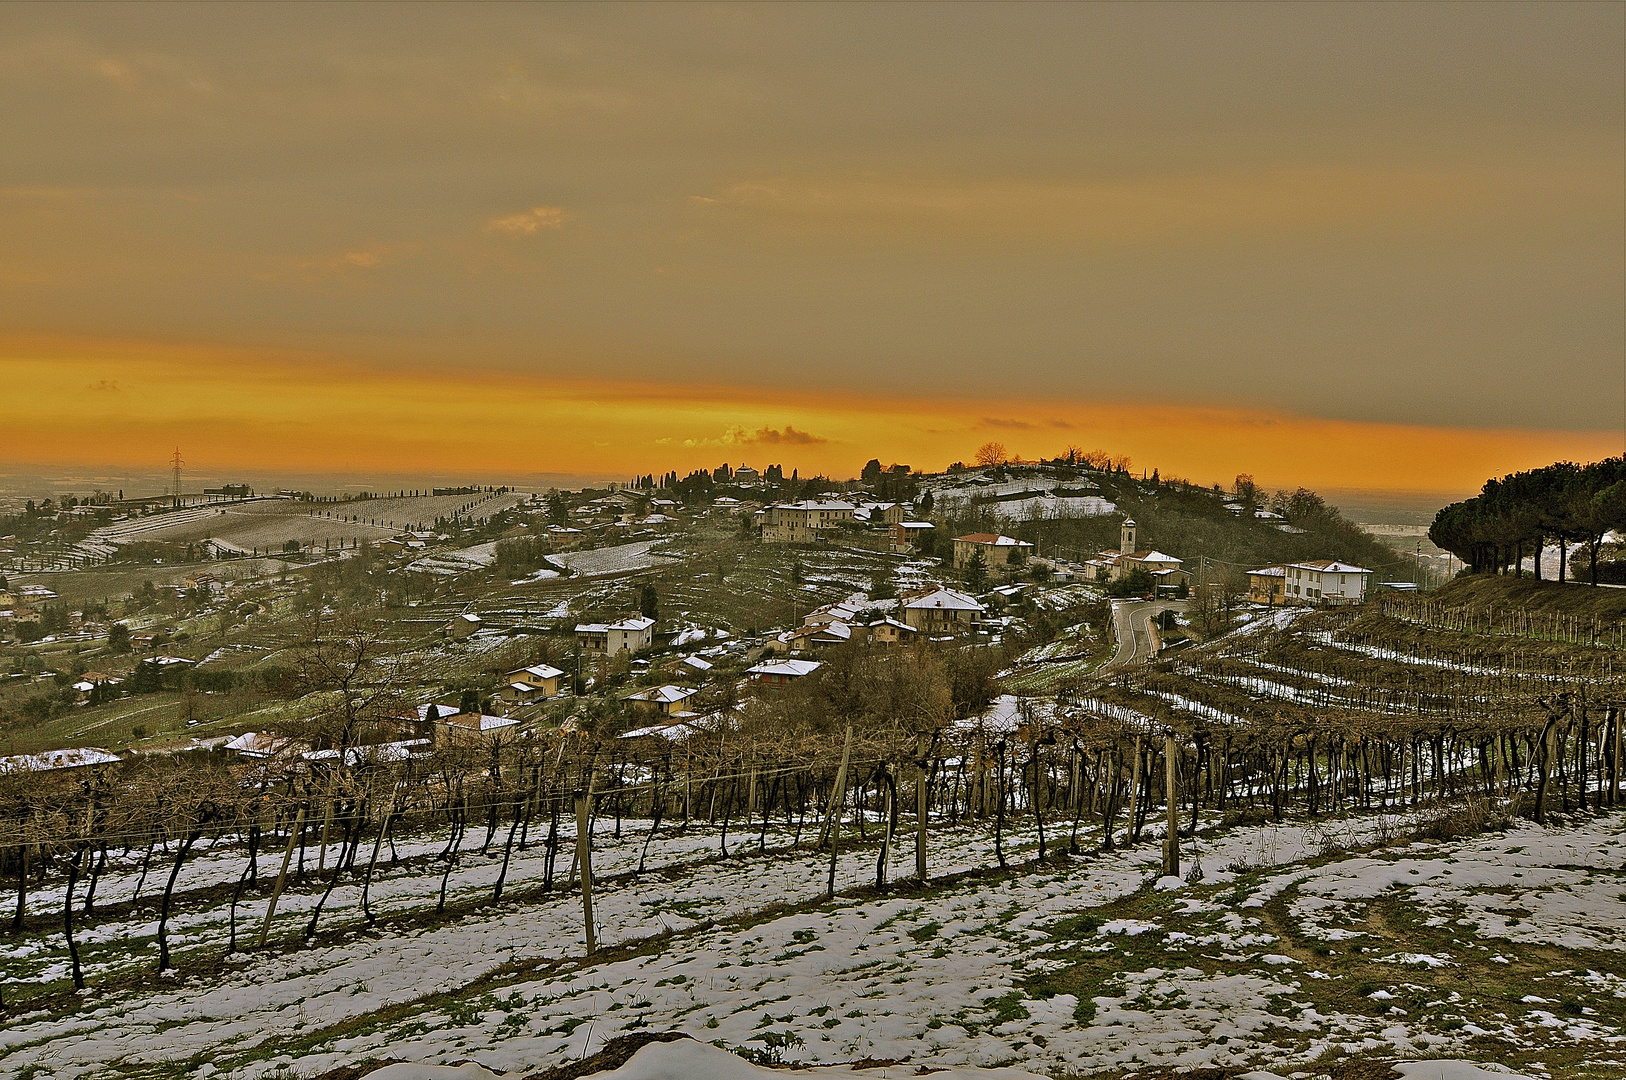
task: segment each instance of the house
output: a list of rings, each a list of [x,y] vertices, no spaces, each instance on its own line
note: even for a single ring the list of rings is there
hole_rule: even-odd
[[[813,673],[822,666],[821,662],[807,660],[787,659],[768,661],[747,669],[746,674],[754,677],[760,684],[768,686],[782,686]]]
[[[712,663],[699,656],[687,656],[678,659],[667,665],[667,671],[676,677],[703,680],[713,667]]]
[[[1285,602],[1285,583],[1287,568],[1283,565],[1275,565],[1247,572],[1248,586],[1246,597],[1249,602],[1270,605],[1277,605]]]
[[[862,605],[853,599],[822,606],[809,613],[804,619],[804,626],[815,627],[837,622],[851,623],[858,614],[866,607],[873,606],[866,602]]]
[[[1114,579],[1126,577],[1137,570],[1141,570],[1154,579],[1167,578],[1170,573],[1183,575],[1188,581],[1191,576],[1181,569],[1183,561],[1175,557],[1153,549],[1144,549],[1120,555],[1115,566],[1117,572]]]
[[[507,672],[506,683],[499,693],[503,700],[517,704],[530,704],[557,696],[560,692],[564,671],[547,665],[536,665]]]
[[[835,501],[808,500],[799,502],[773,505],[766,508],[763,523],[762,540],[766,543],[812,543],[824,538],[827,530],[835,529],[854,520],[854,508],[851,504]]]
[[[919,632],[915,627],[892,618],[884,618],[870,622],[866,628],[870,643],[880,645],[896,645],[909,644]]]
[[[437,718],[434,722],[434,741],[436,746],[486,746],[509,743],[517,734],[519,720],[480,713],[457,713]]]
[[[544,701],[550,696],[544,688],[520,680],[516,680],[505,684],[498,691],[499,698],[506,703],[513,705],[527,705]]]
[[[698,689],[669,684],[648,688],[624,695],[622,700],[629,703],[640,712],[655,713],[669,717],[676,716],[684,711],[684,703],[691,697],[700,692]]]
[[[873,526],[886,527],[903,522],[907,516],[904,504],[893,502],[860,503],[855,512],[855,519],[864,521]]]
[[[817,625],[802,627],[783,635],[778,639],[784,646],[783,651],[794,653],[828,648],[834,645],[847,643],[853,639],[853,627],[842,621],[831,621]]]
[[[480,629],[482,622],[480,616],[470,613],[466,613],[456,616],[445,628],[448,635],[452,640],[464,640]]]
[[[1025,568],[1034,544],[997,534],[979,533],[953,538],[953,565],[956,570],[966,570],[980,554],[987,570],[991,576],[1009,576]]]
[[[1373,571],[1332,559],[1286,564],[1285,587],[1285,600],[1289,602],[1328,605],[1354,604],[1364,601],[1371,586]]]
[[[344,764],[350,767],[399,763],[417,757],[426,756],[434,750],[431,740],[424,738],[363,744],[346,748],[343,753]],[[314,763],[334,762],[339,760],[340,752],[336,747],[319,750],[308,750],[299,755],[303,760]]]
[[[575,628],[576,637],[584,652],[593,655],[612,657],[622,652],[638,652],[652,645],[655,620],[647,617],[635,617],[608,624],[578,624]]]
[[[904,599],[901,604],[904,622],[918,631],[930,634],[953,634],[973,632],[980,628],[985,608],[972,596],[945,588]]]
[[[935,526],[930,522],[914,521],[898,521],[888,526],[890,544],[894,553],[905,554],[909,552],[924,539]]]
[[[265,760],[285,755],[295,756],[310,749],[309,745],[289,737],[266,732],[246,732],[224,743],[224,749],[242,758],[253,760]]]
[[[586,535],[582,529],[553,525],[548,528],[543,535],[547,538],[551,546],[557,550],[569,550],[579,547],[584,540]]]

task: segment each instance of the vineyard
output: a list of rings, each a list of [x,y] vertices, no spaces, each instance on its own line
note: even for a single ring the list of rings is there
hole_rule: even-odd
[[[1610,630],[1578,640],[1506,632],[1517,620],[1477,622],[1415,604],[1272,618],[1149,666],[1065,678],[1048,697],[1002,697],[986,710],[957,714],[933,653],[840,665],[845,684],[630,738],[598,738],[589,729],[429,752],[345,745],[312,762],[152,756],[92,774],[1,776],[0,872],[15,891],[10,933],[0,946],[8,1024],[0,1048],[7,1070],[72,1075],[182,1076],[205,1062],[243,1076],[317,1075],[371,1061],[476,1059],[496,1069],[529,1070],[589,1052],[617,1033],[674,1027],[766,1061],[884,1059],[1112,1072],[1144,1065],[1332,1063],[1450,1049],[1587,1076],[1615,1076],[1626,988],[1614,971],[1626,940],[1621,867],[1619,684]]]

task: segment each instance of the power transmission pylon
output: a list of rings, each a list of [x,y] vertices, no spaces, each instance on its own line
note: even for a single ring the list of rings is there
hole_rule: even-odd
[[[181,504],[181,485],[182,467],[184,463],[178,447],[177,447],[172,456],[171,463],[173,474],[173,491],[174,505],[178,508]]]

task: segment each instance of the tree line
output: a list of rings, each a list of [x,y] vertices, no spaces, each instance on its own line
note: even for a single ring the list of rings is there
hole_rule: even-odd
[[[1567,580],[1570,545],[1583,543],[1592,586],[1600,583],[1600,556],[1608,533],[1626,526],[1626,457],[1615,457],[1584,465],[1567,461],[1486,481],[1480,495],[1440,509],[1428,533],[1431,542],[1461,559],[1472,573],[1522,574],[1525,555],[1533,555],[1534,577],[1542,580],[1541,551],[1551,541],[1559,547],[1558,581]]]

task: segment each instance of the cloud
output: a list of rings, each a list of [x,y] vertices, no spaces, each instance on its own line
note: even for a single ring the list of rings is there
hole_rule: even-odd
[[[1020,430],[1030,430],[1034,425],[1024,421],[1012,418],[983,417],[980,423],[984,426],[998,428]]]
[[[86,389],[92,391],[113,392],[117,392],[123,389],[117,380],[102,379],[86,385]]]
[[[250,275],[256,280],[269,282],[289,280],[309,282],[335,276],[351,275],[390,266],[419,252],[420,246],[417,242],[377,242],[363,247],[294,260],[280,260]]]
[[[486,222],[485,231],[502,233],[512,236],[531,236],[544,229],[560,229],[568,217],[563,208],[554,206],[536,206],[527,211],[493,218]]]
[[[737,425],[729,427],[719,438],[689,438],[678,442],[670,438],[655,439],[656,446],[680,445],[687,448],[774,445],[810,446],[827,444],[829,439],[798,429],[788,423],[783,430],[764,426],[754,431]]]
[[[736,435],[733,441],[744,444],[770,445],[775,444],[798,445],[812,445],[828,443],[827,439],[804,431],[800,431],[787,424],[783,431],[776,429],[764,427],[753,433],[747,433],[736,429],[730,433]]]
[[[1050,426],[1059,429],[1070,429],[1074,426],[1070,422],[1059,419],[1053,419],[1049,421]]]

